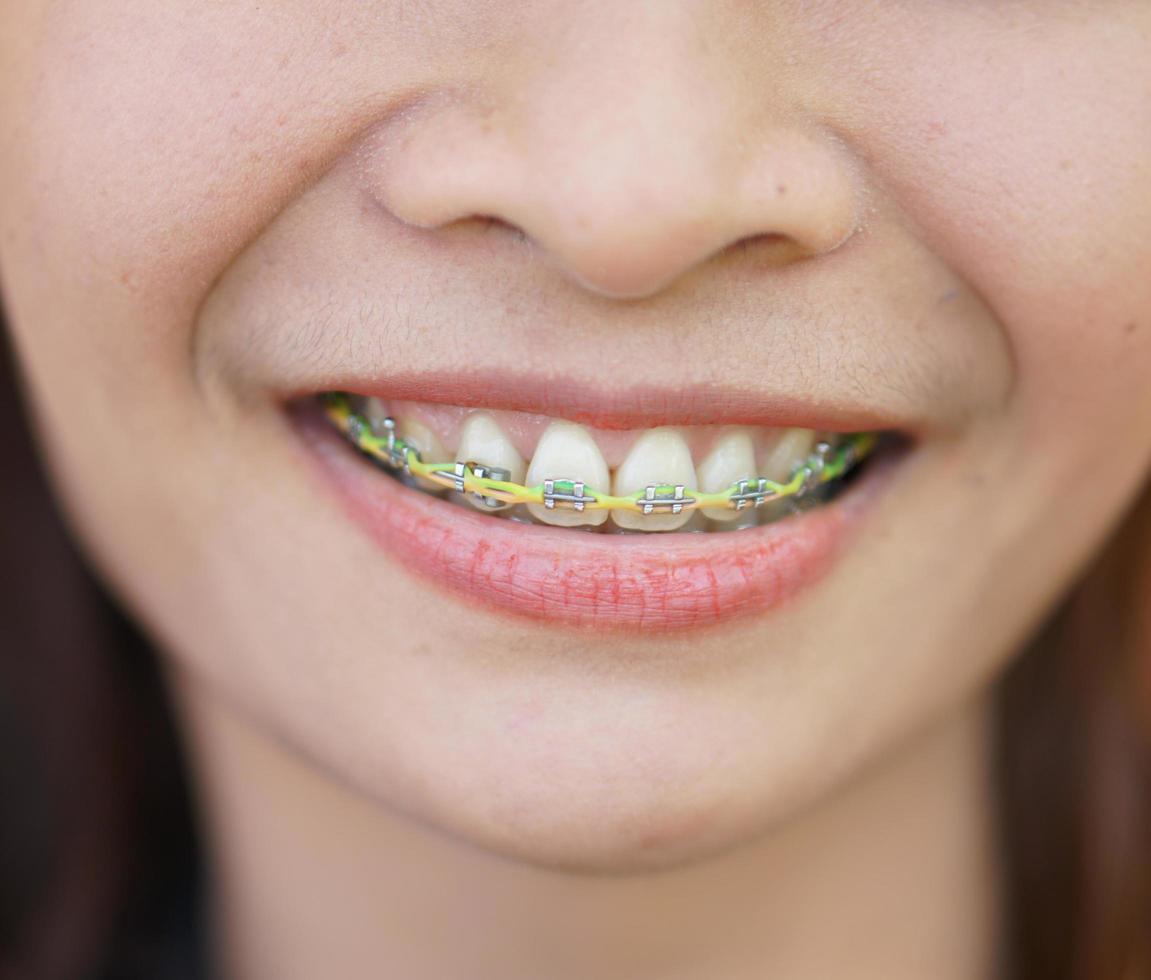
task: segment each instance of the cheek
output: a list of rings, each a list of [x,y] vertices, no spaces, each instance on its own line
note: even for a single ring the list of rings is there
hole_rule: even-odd
[[[954,30],[941,23],[902,50],[898,79],[891,73],[858,73],[862,95],[873,108],[868,129],[854,137],[917,226],[916,233],[976,289],[1001,321],[1015,361],[1015,384],[1007,408],[1028,447],[1044,449],[1051,460],[1082,468],[1094,452],[1112,451],[1115,442],[1099,435],[1125,436],[1144,454],[1151,446],[1151,7],[1105,3],[1093,12],[1072,14],[1070,7],[1020,14],[956,11]],[[1072,460],[1069,445],[1084,450]],[[885,117],[899,122],[889,127],[879,124]]]
[[[84,367],[68,380],[79,394],[101,372],[110,388],[129,372],[140,386],[156,383],[160,401],[172,401],[171,385],[187,375],[188,340],[199,302],[235,255],[342,152],[350,138],[382,113],[396,93],[381,83],[410,69],[378,36],[392,25],[378,9],[370,16],[321,2],[174,5],[156,0],[111,5],[62,0],[27,18],[13,61],[0,70],[2,119],[20,139],[0,142],[0,177],[7,206],[0,210],[5,275],[19,281],[13,290],[36,324],[35,348],[52,343],[75,352]],[[16,14],[0,14],[0,30],[7,30]],[[53,356],[53,371],[69,359]],[[147,373],[138,369],[147,350]]]
[[[212,442],[190,352],[200,304],[237,253],[346,150],[350,138],[381,117],[396,96],[393,79],[410,77],[423,53],[380,7],[291,0],[276,4],[173,4],[160,0],[106,4],[66,0],[50,4],[9,5],[0,14],[0,267],[4,274],[5,305],[56,466],[85,525],[108,528],[130,499],[136,506],[130,526],[146,526],[149,506],[160,525],[171,524],[165,506],[189,498],[187,485],[145,494],[163,480],[153,456],[161,432],[180,432],[186,458],[194,441]],[[106,551],[152,555],[143,530],[138,547],[128,548],[129,527]],[[209,466],[197,471],[207,484]]]

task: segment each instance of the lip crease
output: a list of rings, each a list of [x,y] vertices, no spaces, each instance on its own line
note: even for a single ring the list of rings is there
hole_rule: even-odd
[[[702,629],[774,610],[824,578],[848,543],[893,468],[894,453],[874,459],[855,484],[833,500],[801,514],[754,528],[722,534],[602,535],[509,521],[479,514],[411,489],[367,463],[330,424],[313,400],[291,402],[288,413],[313,463],[349,514],[393,559],[428,583],[481,610],[550,625],[600,633],[663,634]]]

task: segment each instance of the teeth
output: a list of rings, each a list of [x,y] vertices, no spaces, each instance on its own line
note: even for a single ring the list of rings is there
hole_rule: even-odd
[[[784,432],[767,450],[760,462],[760,475],[779,483],[788,482],[794,471],[811,453],[818,436],[813,430],[796,429]],[[769,522],[791,513],[794,507],[793,497],[779,500],[769,500],[761,509],[760,521]]]
[[[397,419],[397,435],[419,451],[421,460],[426,463],[450,462],[450,455],[436,434],[425,425],[413,419],[401,418]],[[412,478],[418,486],[437,492],[444,490],[442,485],[430,479],[413,476]]]
[[[458,450],[450,454],[436,432],[417,418],[421,411],[397,404],[393,415],[386,400],[348,395],[352,411],[363,415],[376,436],[386,436],[385,420],[393,416],[397,435],[417,450],[425,463],[469,462],[479,474],[534,488],[554,480],[552,504],[508,504],[473,492],[450,494],[441,482],[398,471],[394,473],[402,481],[459,504],[519,521],[573,527],[602,528],[622,533],[673,531],[727,531],[764,524],[790,513],[803,503],[798,497],[767,501],[762,507],[750,508],[685,506],[677,515],[666,502],[674,496],[669,490],[654,496],[653,512],[576,508],[569,498],[580,490],[606,492],[623,497],[637,495],[654,486],[721,493],[744,479],[763,477],[778,483],[789,483],[795,470],[809,458],[822,437],[833,448],[843,443],[838,434],[805,429],[763,430],[731,426],[718,431],[699,467],[694,467],[691,448],[710,434],[664,426],[639,434],[620,466],[612,473],[594,437],[582,426],[566,420],[551,421],[540,437],[531,464],[526,466],[512,439],[490,411],[457,409],[459,422]],[[607,440],[606,451],[614,458],[623,442]],[[522,427],[512,429],[520,440],[526,438]]]
[[[816,441],[816,431],[805,429],[794,429],[785,431],[776,442],[768,449],[760,463],[758,475],[780,483],[788,482],[795,468],[810,455]]]
[[[614,475],[612,490],[613,495],[626,496],[653,484],[683,485],[685,489],[697,489],[696,475],[689,447],[679,430],[669,427],[662,427],[647,431],[639,437]],[[662,508],[658,508],[651,514],[622,510],[611,511],[612,520],[618,525],[625,528],[653,531],[669,531],[681,528],[692,516],[692,510],[683,510],[677,515]]]
[[[363,413],[368,420],[372,433],[378,437],[386,436],[384,421],[389,415],[387,408],[378,398],[365,398],[363,402]]]
[[[759,475],[756,470],[754,446],[751,432],[745,428],[731,431],[720,438],[698,468],[699,488],[704,493],[722,492],[739,480],[753,478]],[[743,511],[725,507],[702,508],[702,513],[709,518],[720,521],[731,521],[746,517],[749,509]]]
[[[511,441],[491,415],[485,412],[473,412],[462,425],[456,457],[458,461],[482,464],[486,467],[506,470],[507,474],[490,474],[492,478],[523,484],[525,477],[525,463]],[[466,500],[478,509],[486,511],[503,510],[513,505],[497,502],[492,498],[485,498],[478,494],[468,493]]]
[[[609,485],[609,472],[603,456],[595,442],[583,426],[571,422],[555,421],[550,424],[540,438],[525,479],[526,486],[536,486],[550,479],[580,481],[588,488],[601,491]],[[599,525],[607,519],[608,510],[590,510],[576,511],[569,505],[558,501],[553,509],[540,504],[528,504],[527,508],[532,515],[544,523],[560,526]]]

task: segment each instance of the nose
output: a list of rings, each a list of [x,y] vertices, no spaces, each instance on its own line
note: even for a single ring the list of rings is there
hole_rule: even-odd
[[[733,54],[718,43],[700,44],[698,25],[666,16],[644,25],[631,24],[625,40],[602,28],[590,38],[571,26],[530,56],[520,54],[497,75],[507,80],[481,96],[429,101],[390,131],[369,166],[373,192],[398,219],[415,226],[441,229],[468,218],[494,219],[519,230],[568,277],[589,290],[611,298],[636,299],[655,294],[738,241],[763,240],[778,261],[793,261],[835,250],[856,231],[859,201],[853,168],[840,143],[795,111],[780,80],[761,67],[759,77],[717,62]]]

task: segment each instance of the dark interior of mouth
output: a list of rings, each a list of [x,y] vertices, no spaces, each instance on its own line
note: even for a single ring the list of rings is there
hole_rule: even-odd
[[[892,430],[879,431],[875,447],[868,455],[846,470],[844,474],[817,487],[795,505],[799,510],[832,502],[861,479],[863,475],[881,459],[885,459],[898,453],[902,453],[910,449],[911,441],[906,434]]]
[[[669,533],[719,533],[749,529],[780,520],[830,503],[859,481],[877,460],[906,450],[911,442],[905,434],[890,429],[877,432],[845,435],[848,441],[857,436],[869,436],[867,450],[842,461],[847,463],[838,475],[818,482],[808,479],[802,492],[774,498],[770,494],[741,509],[728,520],[713,520],[687,500],[681,506],[684,511],[694,510],[683,525],[673,530],[620,528],[610,517],[598,524],[569,526],[564,529],[596,533],[634,534]],[[441,498],[450,503],[468,508],[497,520],[508,520],[528,524],[550,524],[531,513],[525,503],[506,504],[499,510],[474,505],[470,499],[480,497],[476,492],[431,484],[426,476],[421,480],[403,466],[395,453],[390,457],[380,451],[381,442],[377,434],[367,432],[367,419],[347,409],[349,397],[337,392],[326,392],[311,400],[313,409],[318,408],[328,417],[327,422],[340,433],[350,450],[391,478],[420,493]],[[830,458],[834,458],[835,450],[844,451],[845,445],[835,444]],[[666,514],[673,504],[661,501],[660,505]],[[557,503],[570,511],[577,505]],[[332,412],[333,405],[343,406],[343,410]],[[369,443],[374,451],[368,451],[362,443]],[[662,487],[668,493],[671,487]]]

